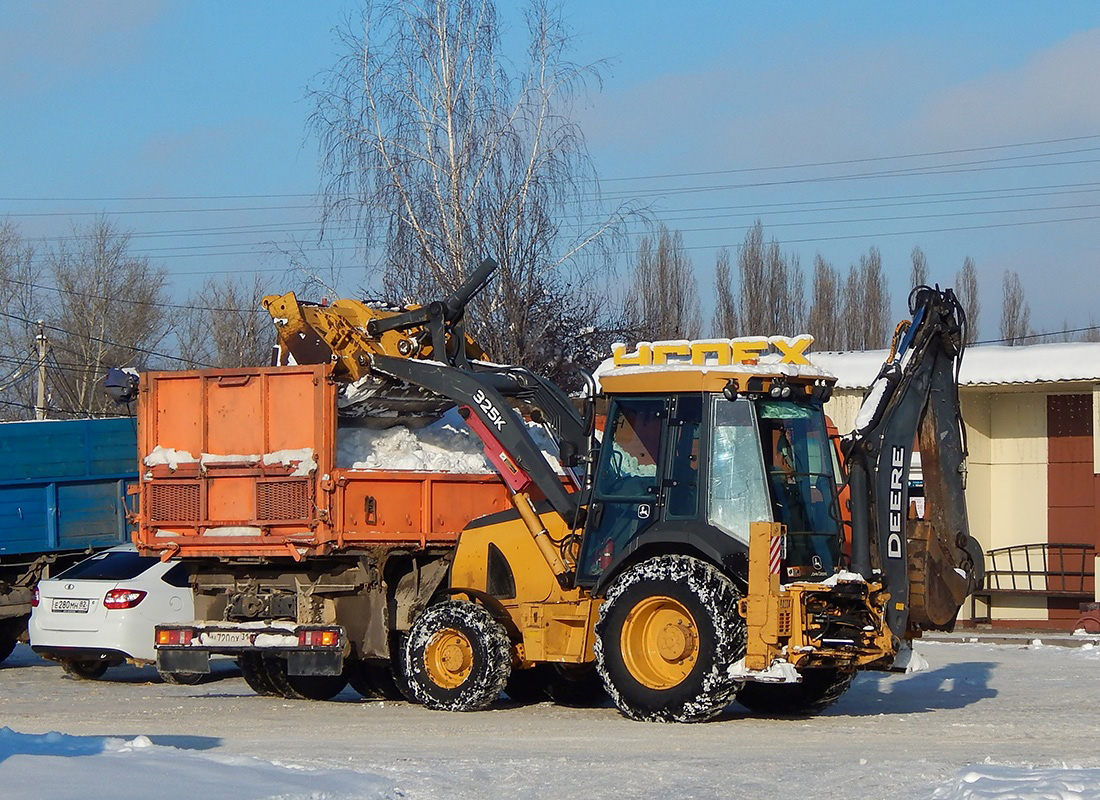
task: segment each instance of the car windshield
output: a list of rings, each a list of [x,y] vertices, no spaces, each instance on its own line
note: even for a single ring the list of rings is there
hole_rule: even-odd
[[[97,554],[77,564],[56,576],[56,578],[94,580],[128,580],[136,577],[159,562],[159,558],[152,556],[142,556],[135,552],[122,552],[116,551]]]

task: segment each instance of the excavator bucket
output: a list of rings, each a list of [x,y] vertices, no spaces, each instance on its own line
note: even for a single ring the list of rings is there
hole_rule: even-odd
[[[339,401],[342,416],[385,417],[392,424],[409,417],[438,415],[454,403],[416,386],[402,382],[371,368],[376,356],[465,363],[486,357],[481,347],[463,331],[462,319],[466,303],[486,284],[497,264],[487,258],[458,291],[446,299],[423,306],[412,305],[398,308],[378,308],[352,299],[340,299],[328,306],[301,301],[292,293],[264,297],[262,304],[274,321],[283,363],[313,364],[334,363],[334,377],[344,385]]]

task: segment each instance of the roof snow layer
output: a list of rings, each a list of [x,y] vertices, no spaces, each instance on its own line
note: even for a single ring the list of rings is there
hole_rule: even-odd
[[[965,386],[1043,383],[1048,382],[1100,382],[1100,343],[1079,342],[1015,346],[971,346],[964,353],[958,383]],[[837,389],[864,389],[871,384],[887,355],[887,350],[857,352],[819,352],[808,354],[812,363],[838,376]]]

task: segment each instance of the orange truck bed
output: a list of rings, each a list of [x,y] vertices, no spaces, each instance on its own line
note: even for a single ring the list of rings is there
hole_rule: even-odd
[[[141,379],[138,409],[139,506],[136,542],[141,549],[186,557],[288,557],[296,560],[364,546],[380,545],[421,547],[452,542],[471,519],[511,507],[506,488],[495,474],[352,470],[336,468],[336,388],[327,365],[295,366],[145,373]]]

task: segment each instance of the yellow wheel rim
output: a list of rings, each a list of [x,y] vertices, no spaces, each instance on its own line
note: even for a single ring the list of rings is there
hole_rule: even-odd
[[[699,633],[694,618],[682,603],[668,596],[654,596],[642,600],[629,613],[624,623],[621,635],[621,651],[626,668],[637,681],[647,688],[658,690],[668,689],[681,683],[693,670],[699,658]]]
[[[436,632],[425,648],[425,665],[428,676],[438,686],[448,689],[453,689],[462,685],[468,678],[473,668],[474,654],[473,648],[468,638],[457,629],[449,628]]]

